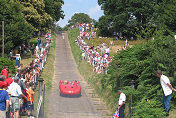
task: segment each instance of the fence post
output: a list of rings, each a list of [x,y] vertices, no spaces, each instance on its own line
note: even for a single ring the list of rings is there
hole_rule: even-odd
[[[43,97],[42,110],[43,110],[42,112],[43,114],[42,113],[42,118],[44,118],[44,114],[45,114],[44,110],[45,98],[45,85],[44,83],[43,90]]]
[[[133,103],[132,98],[133,100],[132,95],[132,91],[134,88],[134,84],[135,84],[134,80],[131,80],[130,85],[131,83],[131,90],[130,103],[130,110],[129,108],[130,112],[130,118],[132,118],[133,113],[132,109],[133,110],[132,106],[133,108]]]
[[[39,83],[39,95],[38,102],[40,100],[40,96],[42,96],[42,92],[43,82],[44,81],[43,78],[40,78],[38,79]],[[43,115],[43,109],[42,111],[43,105],[42,103],[39,111],[39,118],[43,118],[42,115],[43,117],[42,113]]]

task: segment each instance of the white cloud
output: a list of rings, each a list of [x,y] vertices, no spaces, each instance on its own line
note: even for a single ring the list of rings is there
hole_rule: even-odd
[[[88,15],[91,17],[95,16],[96,15],[101,11],[101,7],[98,5],[96,5],[96,6],[89,9]]]

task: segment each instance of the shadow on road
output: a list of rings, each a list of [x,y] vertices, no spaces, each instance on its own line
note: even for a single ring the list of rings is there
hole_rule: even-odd
[[[70,95],[60,94],[61,97],[70,98],[80,98],[82,95],[81,94],[77,95]]]

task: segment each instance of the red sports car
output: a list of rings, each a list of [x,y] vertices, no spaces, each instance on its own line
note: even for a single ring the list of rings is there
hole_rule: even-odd
[[[78,80],[77,82],[76,80],[71,82],[64,80],[66,81],[62,81],[62,79],[59,84],[60,92],[61,97],[63,95],[68,95],[81,96],[81,86]]]

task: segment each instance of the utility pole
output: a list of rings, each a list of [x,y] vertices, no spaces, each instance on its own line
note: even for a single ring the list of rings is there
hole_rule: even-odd
[[[2,57],[4,57],[4,21],[2,21]]]

